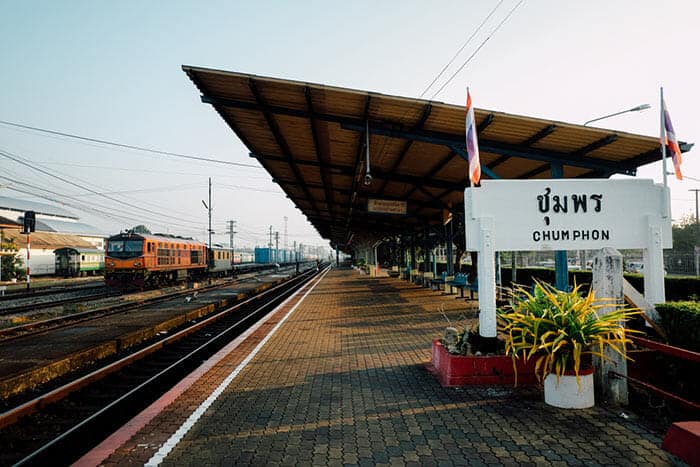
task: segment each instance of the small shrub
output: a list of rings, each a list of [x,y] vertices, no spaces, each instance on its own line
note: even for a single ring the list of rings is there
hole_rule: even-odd
[[[700,302],[682,301],[680,302],[669,302],[656,305],[656,308],[660,315],[661,319],[661,324],[667,334],[669,340],[669,344],[696,352],[700,352]]]

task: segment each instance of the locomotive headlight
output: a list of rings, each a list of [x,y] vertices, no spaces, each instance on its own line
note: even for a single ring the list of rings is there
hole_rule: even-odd
[[[135,263],[134,261],[134,267],[141,267],[141,263],[140,261],[136,261]]]
[[[115,265],[114,261],[107,261],[106,264],[107,267],[114,267]]]

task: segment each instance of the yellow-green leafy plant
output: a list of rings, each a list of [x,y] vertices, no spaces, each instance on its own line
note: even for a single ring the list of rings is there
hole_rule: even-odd
[[[499,328],[506,336],[506,354],[512,356],[514,368],[517,358],[535,359],[535,373],[541,382],[547,374],[555,373],[558,381],[562,374],[573,369],[578,383],[583,361],[587,362],[592,355],[608,360],[604,352],[606,346],[626,358],[626,344],[630,341],[626,334],[632,332],[624,327],[624,323],[640,311],[616,303],[614,299],[602,298],[598,300],[590,289],[585,293],[581,291],[581,286],[574,286],[571,291],[561,291],[548,284],[537,281],[532,292],[522,287],[515,287],[509,306],[498,310]],[[603,315],[599,313],[600,308],[614,308]]]

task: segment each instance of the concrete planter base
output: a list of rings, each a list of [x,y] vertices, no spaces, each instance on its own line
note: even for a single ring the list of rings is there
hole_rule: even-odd
[[[593,368],[579,370],[580,387],[577,383],[575,374],[565,374],[560,377],[557,385],[557,378],[555,374],[549,374],[545,377],[544,388],[545,403],[560,408],[569,408],[580,409],[594,407],[594,391]]]
[[[432,358],[428,368],[437,378],[442,386],[449,387],[471,385],[514,385],[516,380],[511,357],[503,355],[469,356],[453,355],[448,352],[438,339],[434,339],[432,343]],[[534,371],[534,362],[526,363],[518,361],[517,366],[518,373],[517,378],[518,385],[529,385],[537,383]]]

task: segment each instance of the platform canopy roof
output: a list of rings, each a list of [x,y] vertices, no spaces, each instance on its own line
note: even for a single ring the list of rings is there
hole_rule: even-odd
[[[234,132],[324,238],[343,250],[354,233],[384,234],[410,232],[441,221],[445,211],[463,212],[463,190],[468,186],[465,141],[465,107],[444,103],[234,72],[183,66],[185,72],[201,92],[202,102],[212,105]],[[476,108],[476,115],[483,178],[517,179],[573,177],[603,178],[616,173],[634,175],[639,166],[661,159],[658,138]],[[405,201],[407,213],[401,216],[368,212],[369,199]],[[370,184],[364,184],[367,141],[369,146]],[[685,151],[692,145],[681,144]]]

